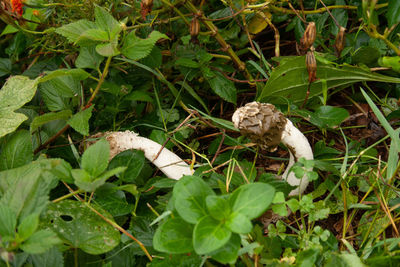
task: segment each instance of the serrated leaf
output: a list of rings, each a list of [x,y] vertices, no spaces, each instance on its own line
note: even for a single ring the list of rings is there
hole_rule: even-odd
[[[6,237],[14,237],[16,225],[17,223],[17,217],[15,213],[8,205],[0,203],[0,234],[3,238]]]
[[[19,238],[24,241],[28,239],[29,237],[33,235],[33,233],[37,230],[39,223],[39,214],[37,213],[33,213],[24,218],[18,226],[18,234]]]
[[[271,74],[270,78],[260,94],[258,101],[265,102],[270,98],[275,97],[280,97],[287,98],[298,103],[304,101],[308,85],[308,74],[305,63],[305,56],[300,56],[298,57],[291,57],[285,58],[281,63]],[[358,67],[347,65],[337,67],[319,62],[317,62],[317,78],[319,79],[311,84],[309,98],[322,94],[322,80],[326,80],[327,86],[328,89],[344,85],[348,85],[362,81],[374,81],[394,83],[400,83],[400,79],[370,72]]]
[[[104,44],[100,44],[96,45],[96,52],[101,55],[105,57],[110,57],[118,55],[120,53],[118,49],[117,44],[117,43],[112,41]]]
[[[75,62],[76,67],[81,68],[88,68],[97,70],[99,67],[104,58],[104,57],[97,53],[94,46],[85,47],[87,46],[81,48],[79,54]]]
[[[12,66],[11,64],[11,60],[7,58],[0,58],[0,77],[7,75],[11,73]]]
[[[47,211],[43,218],[43,221],[46,226],[55,232],[60,238],[73,247],[81,249],[87,253],[95,255],[104,253],[111,250],[119,244],[120,240],[120,235],[118,231],[87,207],[86,204],[78,201],[66,200],[56,203],[51,203],[48,207]],[[111,215],[99,207],[95,206],[94,207],[97,211],[109,220],[114,221]]]
[[[77,131],[81,134],[84,135],[88,135],[89,133],[89,120],[92,115],[92,111],[94,107],[94,105],[92,105],[92,106],[73,115],[67,122],[73,129]]]
[[[109,157],[110,150],[110,146],[107,140],[101,139],[94,144],[90,146],[86,150],[83,155],[81,165],[83,169],[89,173],[92,177],[96,177],[103,173],[107,169]]]
[[[397,0],[389,0],[388,3],[387,11],[386,16],[388,22],[388,26],[389,28],[391,27],[400,21],[400,2]]]
[[[6,141],[2,148],[0,155],[0,170],[4,170],[16,168],[27,164],[32,161],[33,157],[33,151],[32,147],[31,136],[28,131],[24,130],[20,130],[7,137]]]
[[[95,22],[98,28],[109,33],[110,39],[113,39],[110,34],[111,33],[116,31],[116,29],[121,28],[120,24],[119,23],[111,14],[107,12],[107,10],[102,7],[96,5],[95,8]]]
[[[77,40],[78,43],[81,40],[89,39],[89,40],[101,42],[106,42],[110,39],[107,31],[100,29],[89,29],[82,33]]]
[[[57,78],[65,76],[68,76],[80,81],[86,79],[91,75],[82,69],[78,68],[76,69],[60,69],[52,71],[46,72],[46,74],[45,76],[40,78],[39,82],[42,83]]]
[[[32,122],[30,126],[30,132],[32,133],[38,129],[41,126],[49,122],[56,120],[66,120],[71,117],[72,113],[70,110],[65,110],[57,112],[52,112],[44,114],[40,116],[35,117]]]
[[[15,110],[21,107],[32,99],[36,92],[37,87],[39,78],[31,81],[28,77],[22,76],[14,76],[8,79],[0,91],[0,137],[12,132],[24,121],[28,118],[24,115],[20,113],[14,113]]]
[[[149,55],[157,41],[162,38],[169,39],[166,35],[156,31],[151,32],[147,39],[142,39],[136,36],[136,32],[132,30],[126,37],[125,41],[121,50],[121,53],[128,58],[134,60],[139,60],[144,58]]]
[[[56,247],[52,247],[44,253],[31,255],[29,256],[32,258],[33,264],[34,266],[49,267],[64,267],[64,260],[63,255],[60,250],[60,249]]]
[[[68,24],[56,29],[56,33],[57,33],[67,38],[69,42],[73,43],[77,41],[81,34],[87,30],[96,28],[96,24],[93,22],[89,21],[85,19],[84,19]]]
[[[47,230],[41,230],[34,233],[27,241],[20,245],[20,248],[24,251],[31,254],[37,254],[46,252],[49,249],[55,245],[56,245],[62,242],[61,241],[53,231],[49,230],[45,229]]]
[[[193,231],[193,225],[189,224],[179,217],[169,218],[162,224],[158,227],[154,235],[153,240],[153,248],[161,252],[171,253],[175,254],[179,253],[188,253],[193,251],[192,239]]]
[[[220,248],[226,244],[230,238],[233,233],[226,227],[224,222],[216,220],[209,215],[206,215],[198,221],[198,222],[195,226],[193,233],[193,247],[197,254],[207,254],[216,250]]]
[[[210,78],[207,80],[210,85],[211,89],[219,96],[223,99],[234,104],[236,104],[236,96],[237,98],[236,88],[233,82],[224,77],[221,73],[217,72],[213,72],[214,76],[214,77]]]

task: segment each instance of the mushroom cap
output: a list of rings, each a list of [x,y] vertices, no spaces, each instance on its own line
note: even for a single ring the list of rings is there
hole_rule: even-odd
[[[253,142],[257,144],[263,149],[269,151],[274,151],[281,141],[282,137],[282,132],[284,131],[287,120],[281,112],[276,109],[274,105],[265,103],[251,102],[242,107],[238,108],[233,115],[232,119],[234,126],[240,130],[241,134],[250,138]]]

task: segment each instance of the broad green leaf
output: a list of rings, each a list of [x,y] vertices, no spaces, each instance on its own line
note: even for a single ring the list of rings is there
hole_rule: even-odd
[[[193,60],[189,58],[182,57],[180,58],[179,58],[175,61],[175,65],[178,66],[182,66],[190,68],[199,68],[200,66],[200,64],[198,62],[194,61]]]
[[[116,29],[121,28],[120,24],[107,10],[102,7],[96,5],[95,8],[95,22],[98,28],[109,33],[110,36],[109,38],[112,39],[112,37],[110,34],[111,33],[116,31]]]
[[[91,176],[96,177],[103,173],[107,169],[109,157],[110,146],[107,140],[101,139],[94,144],[88,147],[82,156],[82,160],[81,164],[82,168],[88,172]]]
[[[236,104],[236,97],[237,97],[236,93],[236,89],[234,83],[226,78],[220,73],[218,72],[214,72],[214,77],[210,78],[207,80],[210,85],[211,89],[219,96],[223,99],[234,104]]]
[[[40,254],[30,255],[32,259],[33,263],[34,266],[49,267],[64,267],[64,260],[63,255],[60,250],[60,249],[56,247],[52,247],[44,253]]]
[[[95,255],[104,253],[111,250],[119,244],[120,240],[120,234],[116,229],[87,207],[87,204],[77,201],[66,200],[56,203],[51,203],[43,219],[45,226],[52,230],[65,242],[71,245],[72,247],[81,249],[87,253]],[[107,212],[96,206],[93,206],[100,214],[113,222],[112,216]]]
[[[178,217],[173,218],[168,218],[164,223],[159,226],[154,235],[153,240],[153,247],[157,250],[163,252],[176,254],[183,253],[188,253],[193,251],[192,239],[193,231],[193,225],[190,224]]]
[[[154,46],[150,54],[141,60],[142,63],[147,66],[154,69],[159,68],[161,67],[162,63],[162,53],[161,49],[156,46]]]
[[[144,91],[134,90],[136,91],[133,91],[124,97],[124,100],[135,101],[140,101],[153,103],[154,102],[154,98],[148,93]]]
[[[336,25],[336,21],[339,23],[339,25],[346,28],[348,19],[348,14],[347,10],[343,9],[337,9],[330,11],[332,12],[332,16],[337,20],[335,21],[331,20],[330,26],[330,30],[332,35],[336,36],[339,30],[338,26]],[[346,5],[346,4],[345,0],[335,0],[335,5]]]
[[[147,39],[142,39],[136,36],[136,31],[131,31],[126,37],[123,45],[121,51],[123,55],[132,60],[139,60],[144,58],[149,55],[157,41],[162,38],[169,39],[166,35],[156,31],[151,32]]]
[[[30,126],[30,132],[32,133],[36,131],[39,127],[49,122],[56,120],[66,120],[71,117],[72,113],[70,110],[62,110],[64,111],[46,113],[42,115],[35,117],[32,122]]]
[[[376,47],[368,46],[363,46],[358,49],[355,52],[351,57],[352,61],[353,64],[357,64],[362,63],[367,65],[371,64],[376,63],[376,62],[380,56],[380,51]]]
[[[80,35],[77,41],[87,39],[94,41],[102,42],[106,42],[110,40],[108,32],[104,30],[100,29],[91,29],[87,30]]]
[[[206,207],[206,197],[210,195],[215,195],[214,191],[199,177],[195,176],[185,176],[179,180],[174,187],[173,192],[175,207],[181,217],[186,221],[190,223],[195,224],[199,219],[208,214]]]
[[[330,106],[319,106],[315,111],[315,112],[311,114],[310,121],[313,124],[321,128],[332,128],[332,127],[340,125],[349,115],[348,111],[346,109]]]
[[[48,72],[46,72],[46,76],[45,76],[39,79],[40,83],[43,83],[56,78],[63,77],[67,76],[79,81],[87,79],[87,78],[91,75],[82,69],[78,68],[76,69],[60,69]]]
[[[206,203],[209,213],[214,219],[219,220],[227,219],[230,216],[231,212],[228,200],[222,196],[209,195],[206,199]]]
[[[75,62],[76,67],[81,68],[88,68],[96,70],[100,68],[99,67],[104,58],[104,57],[98,54],[95,49],[95,46],[83,46],[85,47],[81,47],[79,54]]]
[[[1,149],[0,158],[0,170],[5,170],[19,167],[24,165],[32,161],[33,157],[33,151],[32,147],[31,136],[28,131],[24,130],[14,132],[11,136],[7,136],[4,144]]]
[[[205,215],[207,216],[202,217],[195,226],[193,234],[193,247],[197,254],[208,254],[220,248],[226,244],[230,238],[232,233],[225,225],[222,221],[216,220],[209,215]]]
[[[124,192],[114,184],[110,183],[107,183],[97,189],[95,196],[96,203],[100,205],[104,209],[110,213],[113,217],[127,215],[133,211],[134,207],[133,203],[128,203]]]
[[[96,45],[96,52],[102,56],[106,57],[110,57],[118,55],[120,53],[117,46],[117,43],[111,41],[111,42],[106,43],[104,44],[100,44]]]
[[[391,27],[400,21],[400,2],[397,0],[389,0],[388,2],[388,6],[386,16],[388,22],[388,26],[389,28]]]
[[[329,258],[327,263],[326,263],[325,267],[364,267],[368,265],[363,264],[360,258],[356,255],[345,253],[340,254],[334,253],[332,253]],[[378,266],[380,265],[375,265]]]
[[[400,72],[400,57],[398,56],[388,57],[390,56],[385,56],[381,58],[380,58],[378,62],[380,66],[384,67],[388,67],[393,69],[394,71],[399,72]]]
[[[89,133],[89,120],[92,115],[92,111],[94,107],[94,105],[93,105],[88,108],[84,110],[80,111],[72,116],[67,122],[73,129],[77,131],[81,134],[84,135],[88,135]]]
[[[0,192],[1,196],[0,203],[8,205],[13,210],[20,220],[33,213],[41,213],[45,208],[48,202],[49,191],[57,185],[57,177],[51,173],[52,169],[61,163],[61,160],[57,159],[42,159],[18,168],[0,172]]]
[[[298,103],[304,101],[308,85],[308,74],[305,63],[305,56],[300,56],[298,57],[292,57],[284,58],[280,65],[272,71],[270,78],[262,91],[258,101],[266,102],[269,99],[273,97],[284,97]],[[312,83],[310,87],[310,93],[309,98],[322,94],[322,80],[326,80],[327,86],[328,89],[345,85],[349,85],[361,81],[373,81],[395,83],[400,83],[400,79],[370,72],[361,68],[347,65],[337,67],[319,62],[317,62],[317,76],[318,80]]]
[[[243,214],[239,212],[235,212],[230,215],[230,216],[228,220],[226,221],[226,225],[232,232],[240,234],[245,234],[249,233],[252,229],[252,224],[250,220]]]
[[[24,115],[20,113],[14,113],[15,110],[21,107],[32,99],[36,92],[37,87],[39,78],[31,81],[28,77],[22,76],[13,76],[8,79],[0,91],[0,137],[12,132],[24,121],[28,118]]]
[[[122,172],[117,175],[122,181],[130,183],[134,183],[140,174],[144,167],[146,162],[143,151],[135,150],[127,150],[115,156],[112,160],[109,165],[109,169],[111,169],[119,166],[123,166],[127,167],[126,171]]]
[[[37,230],[39,223],[39,214],[37,213],[33,213],[24,218],[18,226],[18,234],[19,238],[24,241],[26,240],[33,235],[33,233]]]
[[[11,73],[12,66],[11,61],[10,59],[6,58],[0,58],[0,77],[5,76]]]
[[[241,243],[241,239],[239,235],[237,234],[232,234],[230,239],[224,246],[217,250],[209,254],[213,259],[223,264],[229,264],[234,265],[238,256]]]
[[[275,189],[268,184],[256,182],[256,183],[247,184],[241,186],[232,193],[229,199],[232,211],[241,213],[246,216],[251,220],[261,215],[269,206],[271,204],[275,194]]]
[[[56,33],[57,33],[67,38],[69,42],[73,43],[77,41],[81,34],[90,29],[95,29],[97,25],[93,22],[83,19],[72,23],[68,24],[56,29]]]
[[[311,248],[310,249],[304,250],[300,252],[297,256],[296,261],[296,266],[301,267],[305,267],[314,266],[314,265],[317,260],[317,259],[321,252],[319,249]]]
[[[41,230],[36,232],[26,241],[20,245],[20,248],[24,251],[31,254],[38,254],[46,252],[49,249],[53,247],[53,246],[61,243],[61,241],[53,231],[49,230],[45,229],[47,230]]]
[[[107,179],[114,175],[123,171],[127,168],[125,167],[117,167],[117,168],[104,172],[104,173],[97,177],[95,176],[91,176],[88,172],[83,169],[75,169],[71,171],[72,175],[74,179],[74,183],[81,189],[82,189],[87,192],[92,192],[94,191],[105,183]]]
[[[6,203],[4,204],[0,203],[0,234],[3,238],[8,237],[14,237],[15,234],[15,230],[17,222],[17,217],[15,213]]]

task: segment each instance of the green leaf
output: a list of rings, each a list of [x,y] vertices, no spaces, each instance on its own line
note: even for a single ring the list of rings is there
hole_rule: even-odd
[[[104,139],[101,139],[94,144],[88,147],[82,156],[82,160],[81,164],[82,168],[88,172],[91,176],[96,177],[103,173],[107,168],[108,164],[110,147],[108,141]]]
[[[17,222],[17,217],[15,213],[8,205],[0,203],[0,236],[2,236],[2,238],[9,237],[14,237],[15,233],[15,230]]]
[[[195,224],[199,219],[208,214],[206,207],[206,197],[210,195],[215,195],[214,191],[199,177],[195,176],[183,176],[175,185],[173,191],[173,195],[174,199],[175,207],[181,217],[186,221],[190,223]]]
[[[177,66],[181,66],[191,68],[199,68],[200,66],[200,64],[198,62],[194,61],[193,60],[189,58],[181,57],[182,58],[178,58],[175,62],[176,67]]]
[[[220,248],[226,244],[230,238],[232,233],[225,225],[222,221],[216,220],[209,215],[207,215],[200,219],[195,226],[193,234],[193,247],[197,254],[208,254]]]
[[[330,106],[319,106],[315,111],[315,112],[311,114],[310,121],[312,123],[317,126],[321,128],[332,128],[332,127],[340,125],[349,115],[348,111],[346,109]]]
[[[234,104],[236,104],[236,89],[234,83],[223,76],[221,73],[217,72],[213,72],[214,75],[215,76],[207,80],[210,85],[211,89],[219,96],[223,99]]]
[[[223,264],[229,264],[234,265],[238,256],[241,243],[241,239],[239,235],[237,234],[232,234],[230,239],[224,246],[217,250],[209,254],[213,259]]]
[[[363,264],[360,258],[356,255],[345,253],[340,254],[334,253],[332,253],[329,258],[327,263],[326,263],[325,267],[364,267],[367,266]],[[378,266],[380,265],[375,265]]]
[[[268,207],[271,204],[274,197],[275,191],[274,187],[273,187],[268,184],[256,182],[256,183],[247,184],[241,186],[232,193],[229,199],[232,211],[235,212],[241,213],[246,216],[251,220],[261,215]]]
[[[99,28],[109,33],[111,39],[113,38],[110,34],[110,33],[115,32],[118,28],[122,28],[120,24],[111,14],[107,12],[107,10],[102,7],[96,5],[95,8],[95,22],[98,28]]]
[[[56,29],[56,33],[57,33],[67,38],[69,42],[73,43],[77,41],[82,33],[83,33],[87,30],[96,28],[96,24],[93,22],[83,19],[72,23],[68,24]]]
[[[141,60],[142,63],[147,66],[154,69],[159,68],[161,67],[162,63],[162,53],[161,49],[156,46],[154,46],[150,54]]]
[[[139,60],[144,58],[148,56],[152,50],[156,42],[160,39],[164,38],[169,39],[166,35],[156,31],[151,32],[147,39],[142,39],[136,36],[136,31],[131,31],[126,37],[123,45],[121,51],[123,55],[132,60]]]
[[[170,217],[162,224],[158,227],[154,235],[153,240],[153,248],[161,252],[172,253],[174,254],[187,253],[193,251],[192,239],[193,229],[193,225],[190,224],[178,217],[172,218]]]
[[[14,76],[8,79],[0,91],[0,137],[12,132],[23,122],[28,119],[26,116],[20,113],[14,113],[15,110],[21,107],[32,99],[36,92],[37,87],[39,78],[31,81],[28,77],[22,76]]]
[[[231,212],[230,208],[229,203],[225,197],[221,196],[210,195],[206,197],[206,203],[209,213],[213,218],[217,220],[221,220],[229,218]]]
[[[28,131],[24,130],[13,133],[12,135],[5,139],[5,144],[2,146],[0,156],[0,170],[4,170],[16,168],[25,165],[33,160],[33,154],[31,136]]]
[[[89,133],[89,119],[90,119],[92,115],[92,111],[94,107],[94,105],[93,105],[88,108],[84,110],[80,111],[72,116],[67,122],[72,128],[78,132],[83,135],[88,135]]]
[[[86,206],[87,204],[77,201],[65,200],[57,203],[51,203],[43,219],[45,225],[52,230],[65,242],[71,245],[72,247],[81,249],[87,253],[95,255],[104,253],[111,250],[119,244],[120,240],[120,234],[115,228],[105,221]],[[99,207],[92,205],[99,213],[110,221],[115,222],[110,214]]]
[[[50,267],[64,267],[64,260],[63,255],[60,250],[56,247],[52,247],[52,248],[46,251],[45,253],[39,254],[30,255],[30,258],[31,256],[33,262],[33,266]]]
[[[252,224],[250,220],[246,216],[239,212],[235,212],[231,214],[230,218],[226,221],[226,225],[232,232],[240,234],[245,234],[249,233],[252,229]]]
[[[287,98],[295,102],[300,103],[304,100],[307,91],[308,83],[308,74],[305,63],[305,57],[303,56],[285,58],[281,63],[271,74],[270,78],[263,89],[257,101],[266,102],[272,97],[280,97]],[[322,94],[322,80],[326,80],[327,86],[328,89],[344,85],[348,85],[362,81],[374,81],[394,83],[400,83],[400,78],[385,76],[377,73],[373,73],[358,67],[344,65],[339,68],[332,65],[325,64],[321,62],[317,62],[317,78],[320,78],[311,84],[309,98]]]
[[[110,213],[113,217],[127,215],[133,211],[134,207],[133,203],[128,203],[125,194],[121,189],[122,189],[111,183],[107,183],[102,186],[96,190],[95,199],[97,204],[98,204],[104,209]]]
[[[87,30],[80,35],[77,41],[78,42],[80,41],[78,40],[83,40],[88,39],[94,41],[102,42],[106,42],[110,40],[108,32],[104,30],[100,29],[91,29]]]
[[[379,65],[383,67],[388,67],[393,69],[394,71],[399,72],[400,72],[400,57],[398,56],[388,57],[390,56],[384,56],[378,60]]]
[[[320,250],[312,248],[309,249],[305,250],[304,250],[300,252],[297,256],[296,261],[296,267],[305,267],[314,266],[315,263],[317,259],[320,254]]]
[[[115,42],[112,41],[104,44],[100,44],[96,45],[96,52],[102,56],[106,57],[110,57],[118,55],[120,53],[117,46],[118,44]]]
[[[92,192],[94,191],[105,183],[107,179],[114,175],[123,171],[127,168],[125,167],[118,167],[116,168],[105,172],[99,176],[98,177],[90,175],[88,172],[82,169],[75,169],[71,171],[72,175],[74,179],[74,183],[81,189],[87,192]]]
[[[380,52],[378,48],[370,46],[363,46],[358,49],[354,53],[351,58],[353,64],[357,64],[362,63],[367,65],[371,64],[376,63],[376,62],[380,56]]]
[[[7,58],[0,58],[0,77],[5,76],[11,73],[12,67],[11,60]]]
[[[146,161],[143,151],[135,150],[128,150],[123,152],[122,152],[115,156],[111,161],[109,165],[109,169],[114,168],[119,166],[123,166],[127,167],[126,171],[122,172],[117,175],[122,181],[130,183],[134,183],[142,171],[145,165]]]
[[[400,21],[400,2],[397,0],[389,0],[388,2],[388,6],[386,16],[388,22],[388,26],[389,28],[391,27]]]
[[[100,68],[99,67],[104,58],[104,57],[98,54],[95,49],[95,46],[83,46],[85,47],[81,47],[79,54],[75,62],[76,67],[81,68],[88,68],[96,70]]]
[[[39,223],[39,214],[37,213],[33,213],[24,218],[21,222],[18,227],[18,235],[21,240],[24,241],[26,240],[33,235],[33,233],[37,230]]]
[[[30,128],[30,132],[32,133],[36,131],[39,127],[49,122],[51,122],[57,120],[66,120],[71,117],[72,113],[70,110],[61,110],[63,111],[46,113],[40,116],[35,117],[31,123]]]
[[[46,252],[49,249],[55,245],[56,245],[62,242],[61,241],[54,232],[46,229],[47,230],[41,230],[34,233],[27,241],[20,245],[20,248],[24,251],[31,254],[38,254]]]
[[[43,83],[56,78],[65,77],[65,76],[73,78],[75,80],[79,81],[87,79],[87,78],[91,75],[82,69],[78,68],[79,69],[60,69],[48,72],[46,72],[46,76],[40,78],[40,83]]]

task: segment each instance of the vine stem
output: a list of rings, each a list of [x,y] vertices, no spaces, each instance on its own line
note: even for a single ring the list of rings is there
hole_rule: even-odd
[[[340,9],[357,10],[358,6],[342,5],[333,5],[331,6],[323,7],[318,9],[312,10],[307,10],[301,11],[305,14],[313,14],[322,13],[326,12],[327,9],[331,10],[332,9]],[[271,5],[265,6],[267,5],[264,5],[260,7],[263,9],[268,8],[274,11],[279,12],[286,14],[296,14],[296,12],[290,9],[288,9]],[[384,4],[379,4],[375,6],[375,9],[380,9],[385,7],[388,6],[388,3],[382,3]],[[255,6],[249,6],[249,8],[257,8],[256,4]]]
[[[108,72],[112,57],[108,57],[104,68],[100,78],[96,87],[90,98],[86,104],[86,105],[82,107],[81,111],[82,111],[90,107],[93,100],[97,94],[101,87],[108,73]],[[70,125],[68,124],[67,124],[53,136],[44,143],[39,146],[34,150],[34,154],[36,154],[47,147],[47,146],[53,142],[68,129],[69,129]]]

